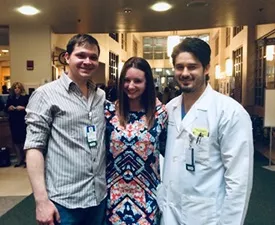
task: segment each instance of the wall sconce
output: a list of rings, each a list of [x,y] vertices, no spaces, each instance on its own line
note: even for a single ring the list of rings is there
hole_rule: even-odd
[[[176,45],[180,43],[180,36],[176,35],[171,35],[173,36],[168,36],[167,39],[167,53],[168,57],[172,57],[171,56],[173,49]]]
[[[226,59],[225,64],[226,75],[228,76],[232,76],[233,74],[233,63],[232,59]]]
[[[273,45],[267,45],[266,48],[266,55],[265,56],[267,61],[273,61],[275,52],[274,53],[274,48],[275,46]]]
[[[216,79],[220,79],[221,78],[221,74],[220,67],[221,66],[217,65],[215,67],[215,77]]]

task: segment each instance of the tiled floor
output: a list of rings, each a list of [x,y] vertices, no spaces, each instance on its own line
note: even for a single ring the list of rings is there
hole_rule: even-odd
[[[32,190],[29,182],[26,169],[21,167],[15,168],[13,166],[9,166],[11,167],[0,168],[0,216],[2,215],[11,208],[27,196],[31,194]]]

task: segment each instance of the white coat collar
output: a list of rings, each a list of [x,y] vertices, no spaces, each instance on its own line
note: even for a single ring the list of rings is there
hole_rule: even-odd
[[[188,128],[196,119],[198,115],[198,111],[207,111],[208,107],[209,107],[209,103],[211,100],[211,94],[210,94],[213,90],[211,86],[208,84],[206,88],[202,94],[199,98],[193,105],[186,115],[185,116],[183,120],[181,120],[181,109],[182,99],[182,95],[178,97],[175,100],[172,105],[173,111],[173,117],[175,118],[176,122],[176,126],[179,133],[180,134],[183,130],[184,128]]]
[[[197,101],[193,104],[192,109],[194,105],[197,109],[206,110],[207,110],[208,105],[209,105],[207,101],[202,101],[202,99],[210,95],[207,94],[210,93],[214,90],[212,88],[209,83],[204,90],[204,91]],[[173,103],[173,105],[172,105],[174,109],[178,107],[181,107],[182,99],[182,95],[178,97],[177,98]]]

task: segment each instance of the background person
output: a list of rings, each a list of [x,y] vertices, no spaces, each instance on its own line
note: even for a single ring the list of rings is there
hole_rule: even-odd
[[[108,84],[106,88],[105,89],[106,95],[106,99],[112,102],[116,101],[117,99],[117,93],[116,82],[114,80],[110,79],[108,80]]]
[[[2,85],[2,94],[9,94],[9,91],[6,85]]]
[[[68,43],[65,58],[69,68],[67,74],[63,74],[59,79],[40,87],[33,92],[27,107],[27,137],[25,145],[27,152],[27,166],[36,204],[36,219],[40,225],[52,225],[58,222],[62,225],[99,225],[104,224],[106,212],[106,181],[105,172],[106,168],[105,161],[105,126],[104,109],[105,95],[104,91],[96,87],[91,78],[98,67],[100,50],[97,40],[88,34],[79,34],[72,37]]]
[[[26,130],[25,117],[26,113],[25,108],[27,105],[28,101],[28,97],[26,94],[23,84],[19,82],[15,82],[10,89],[10,91],[5,108],[6,106],[6,112],[8,113],[9,117],[9,122],[10,128],[13,144],[16,154],[17,159],[17,163],[13,167],[18,167],[22,165],[25,167],[26,166],[25,159],[25,154],[23,149],[25,140],[26,138]]]
[[[174,48],[172,55],[172,59],[175,71],[175,79],[182,90],[182,95],[171,100],[167,105],[169,118],[168,125],[168,132],[164,164],[164,172],[163,183],[158,190],[158,201],[162,214],[162,224],[169,225],[176,225],[180,224],[193,225],[243,225],[252,188],[253,158],[253,148],[252,125],[249,115],[241,105],[231,98],[214,91],[208,83],[211,51],[207,43],[197,38],[187,38]]]
[[[107,160],[107,185],[108,191],[107,200],[107,224],[131,224],[156,225],[158,218],[158,208],[156,200],[156,189],[160,181],[159,166],[159,153],[163,151],[165,146],[167,115],[165,107],[159,102],[156,107],[156,96],[152,72],[149,64],[145,59],[137,57],[132,57],[125,62],[120,76],[119,87],[119,100],[115,103],[107,102],[105,110],[105,114],[107,122],[106,128]]]

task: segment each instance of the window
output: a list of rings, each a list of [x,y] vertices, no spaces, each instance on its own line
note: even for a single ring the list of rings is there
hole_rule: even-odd
[[[243,50],[244,49],[240,48],[235,51],[233,51],[233,66],[234,64],[233,71],[233,75],[235,82],[234,88],[233,91],[233,98],[240,103],[242,103],[242,80],[243,62]]]
[[[237,26],[233,28],[233,37],[235,37],[239,32],[243,30],[244,27],[242,26]]]
[[[271,38],[267,40],[269,41],[267,42],[271,43],[273,39],[273,44],[270,44],[266,45],[265,50],[266,48],[265,55],[265,65],[266,63],[265,71],[266,77],[265,75],[265,80],[266,88],[269,89],[275,89],[275,60],[274,56],[275,50],[275,38]]]
[[[121,48],[125,50],[126,52],[127,50],[127,33],[121,33]]]
[[[117,33],[109,33],[109,36],[116,41],[119,42],[119,34]]]
[[[167,37],[144,37],[143,40],[143,57],[146,59],[169,59],[169,57],[167,55]]]
[[[143,37],[143,56],[144,58],[149,60],[160,59],[169,59],[169,57],[167,54],[167,36],[165,37]],[[180,41],[181,41],[187,37],[196,37],[201,39],[208,43],[209,43],[209,34],[202,34],[198,35],[180,36]]]
[[[232,28],[228,27],[226,29],[226,42],[225,40],[226,44],[226,48],[227,47],[230,45],[230,41],[231,29]]]
[[[118,77],[118,63],[119,59],[118,55],[115,54],[111,52],[109,52],[109,79],[116,81],[117,81]]]
[[[265,58],[264,60],[265,53],[264,49],[265,51],[264,45],[261,45],[259,42],[256,47],[256,57],[255,76],[255,88],[254,86],[255,92],[255,105],[260,106],[264,106],[264,93],[265,75],[264,77],[265,71]]]

